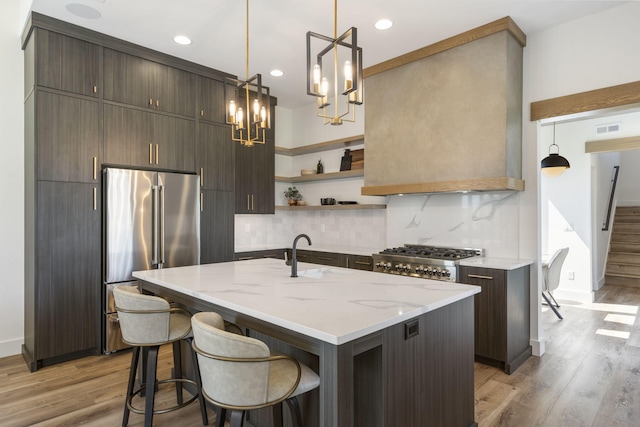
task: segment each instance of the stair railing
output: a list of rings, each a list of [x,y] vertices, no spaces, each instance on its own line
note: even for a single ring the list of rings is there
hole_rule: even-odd
[[[605,219],[603,223],[602,231],[608,231],[610,222],[615,192],[617,180],[618,178],[619,166],[613,166],[613,176],[611,182],[610,193],[607,212]]]

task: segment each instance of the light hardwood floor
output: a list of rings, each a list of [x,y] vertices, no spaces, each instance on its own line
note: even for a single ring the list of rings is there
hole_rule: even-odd
[[[544,309],[543,319],[547,341],[546,352],[541,358],[532,357],[510,376],[494,368],[476,364],[475,371],[476,420],[481,427],[500,426],[581,426],[640,426],[640,323],[638,319],[640,303],[640,289],[606,285],[598,294],[596,303],[584,305],[560,300],[563,321],[558,320],[550,310]],[[130,352],[122,352],[106,356],[89,357],[48,367],[31,374],[19,355],[0,359],[0,426],[117,426],[121,424],[122,411],[130,360]],[[195,403],[181,410],[155,417],[155,426],[202,426],[198,407]],[[159,362],[159,377],[168,378],[172,361],[167,347],[162,350]],[[163,387],[157,398],[162,404],[175,396],[171,387]],[[130,427],[144,424],[141,415],[131,414]],[[209,410],[209,425],[213,424],[215,414]]]

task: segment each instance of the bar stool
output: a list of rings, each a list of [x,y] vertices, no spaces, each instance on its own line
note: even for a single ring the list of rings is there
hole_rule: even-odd
[[[201,312],[194,315],[191,320],[194,337],[193,348],[197,354],[201,368],[202,393],[207,400],[219,407],[216,419],[216,427],[223,427],[227,410],[231,410],[231,427],[242,427],[246,411],[272,406],[274,426],[282,426],[282,403],[286,402],[290,408],[294,426],[302,427],[302,418],[297,396],[317,388],[321,382],[319,376],[309,368],[290,356],[271,353],[269,347],[263,342],[257,339],[236,334],[226,331],[223,319],[217,313]]]
[[[171,307],[167,301],[159,297],[140,294],[137,287],[124,285],[115,288],[113,293],[124,342],[133,346],[131,364],[122,425],[127,427],[130,411],[144,415],[144,425],[151,427],[154,414],[162,414],[182,408],[198,399],[200,403],[203,426],[208,424],[205,401],[201,392],[200,375],[196,356],[191,345],[191,336],[190,313],[184,309]],[[160,345],[173,343],[174,378],[157,381],[157,358]],[[176,405],[165,409],[154,410],[156,384],[162,384],[176,382]],[[179,343],[183,340],[188,342],[196,378],[196,382],[182,377],[181,358],[181,347]],[[144,383],[135,391],[134,388],[140,352],[144,348],[147,354]],[[197,386],[197,393],[185,402],[182,395],[183,382]],[[132,405],[132,399],[143,391],[145,395],[145,408],[137,408]]]

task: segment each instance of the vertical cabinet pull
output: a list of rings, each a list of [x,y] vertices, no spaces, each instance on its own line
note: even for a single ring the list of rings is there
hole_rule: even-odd
[[[94,187],[93,190],[93,210],[96,211],[97,209],[97,187]]]
[[[201,110],[200,112],[200,116],[203,117],[204,117],[204,110]]]
[[[97,94],[97,86],[93,86],[93,93],[96,94]]]
[[[247,194],[247,209],[248,211],[252,210],[250,208],[250,196],[251,195]]]
[[[159,144],[156,144],[155,149],[155,164],[158,165],[159,163]]]
[[[152,106],[153,106],[153,99],[150,98],[149,101],[149,105]]]
[[[153,164],[153,144],[149,144],[149,164]]]
[[[159,107],[159,100],[156,100],[156,107]]]
[[[255,195],[251,194],[251,211],[255,210],[254,209],[254,196]]]
[[[203,192],[201,192],[200,195],[200,211],[202,212],[204,211],[203,206]]]
[[[200,169],[200,186],[203,187],[204,185],[204,169],[202,166]]]
[[[97,178],[97,157],[93,157],[93,180],[96,180]]]

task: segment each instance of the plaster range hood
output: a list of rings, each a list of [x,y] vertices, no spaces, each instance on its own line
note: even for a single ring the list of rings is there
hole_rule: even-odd
[[[366,79],[365,137],[366,157],[362,195],[381,195],[448,192],[524,190],[522,175],[522,58],[527,36],[507,17],[478,28],[366,69],[364,75]]]

